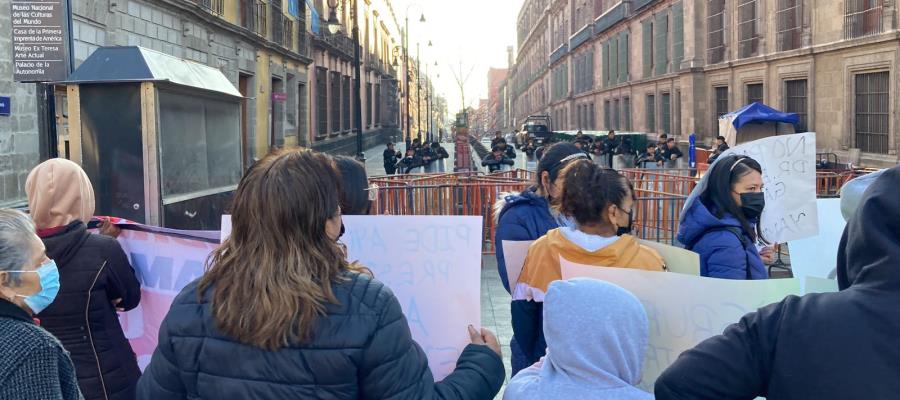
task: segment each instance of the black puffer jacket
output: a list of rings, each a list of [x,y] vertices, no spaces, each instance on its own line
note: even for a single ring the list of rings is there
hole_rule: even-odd
[[[127,310],[135,308],[140,302],[140,285],[124,252],[116,240],[109,237],[88,233],[84,224],[79,221],[70,225],[61,233],[43,238],[48,257],[56,261],[60,274],[60,290],[54,302],[38,316],[43,327],[56,336],[70,353],[76,368],[80,388],[86,399],[121,400],[134,400],[136,383],[140,376],[137,360],[122,330],[112,300],[122,298],[118,306]]]
[[[840,292],[792,296],[747,315],[738,323],[727,328],[723,335],[712,337],[685,353],[655,382],[656,399],[752,399],[763,396],[769,399],[896,399],[900,393],[900,348],[897,337],[900,332],[900,201],[896,190],[900,183],[900,167],[895,167],[879,177],[866,193],[859,209],[846,227],[839,249],[837,264]]]
[[[236,342],[215,328],[210,303],[212,289],[207,291],[198,303],[197,281],[188,285],[176,298],[160,329],[159,344],[138,386],[138,398],[144,400],[171,399],[259,399],[390,399],[394,400],[453,399],[493,399],[501,387],[505,373],[501,358],[486,346],[470,345],[462,352],[454,372],[441,382],[435,384],[423,350],[412,339],[406,319],[397,300],[389,289],[366,275],[347,273],[347,281],[333,284],[333,291],[340,304],[328,304],[325,316],[316,321],[311,341],[274,351],[269,351]]]

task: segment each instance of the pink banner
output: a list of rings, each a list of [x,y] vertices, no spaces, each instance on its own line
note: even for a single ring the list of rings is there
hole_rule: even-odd
[[[175,297],[188,284],[202,275],[207,257],[218,245],[218,232],[180,231],[146,226],[132,223],[115,221],[123,229],[118,239],[129,259],[142,286],[142,298],[139,306],[130,312],[120,314],[120,321],[126,336],[130,341],[142,370],[149,364],[151,356],[157,345],[159,328]]]

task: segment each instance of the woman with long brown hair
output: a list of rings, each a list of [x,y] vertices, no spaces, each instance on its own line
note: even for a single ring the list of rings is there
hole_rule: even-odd
[[[175,300],[160,329],[159,345],[138,387],[138,399],[375,399],[493,399],[503,383],[504,371],[495,336],[488,331],[470,332],[474,341],[461,354],[456,370],[443,381],[435,384],[423,350],[411,339],[409,327],[396,298],[384,285],[348,263],[338,239],[341,225],[339,176],[332,157],[303,149],[270,154],[251,168],[241,180],[232,205],[232,234],[211,257],[205,276],[187,286]]]

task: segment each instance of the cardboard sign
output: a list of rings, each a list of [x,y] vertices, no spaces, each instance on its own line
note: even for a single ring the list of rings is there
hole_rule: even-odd
[[[794,240],[788,243],[792,271],[795,278],[815,277],[822,278],[833,278],[835,274],[838,248],[846,222],[841,215],[841,199],[817,199],[819,232],[816,236],[803,239]]]
[[[700,276],[700,259],[697,253],[677,247],[663,244],[658,242],[639,239],[640,244],[644,245],[658,252],[665,262],[667,269],[671,272],[697,276]]]
[[[766,204],[761,220],[761,229],[764,237],[770,242],[783,243],[794,240],[816,236],[818,232],[818,220],[816,204],[816,174],[815,167],[816,145],[815,132],[768,137],[734,147],[725,152],[718,158],[721,160],[732,154],[748,156],[759,162],[763,170],[763,179]],[[708,179],[709,173],[703,178]]]
[[[376,278],[392,290],[400,303],[409,324],[413,338],[425,351],[435,380],[441,380],[452,372],[462,351],[471,341],[467,331],[468,325],[481,327],[481,262],[482,218],[462,216],[343,216],[346,232],[341,241],[347,245],[349,260],[358,262],[371,270]]]
[[[506,271],[510,288],[514,288],[523,269],[528,250],[534,241],[502,241],[503,253],[505,261]]]
[[[708,338],[722,333],[727,326],[737,322],[746,314],[768,304],[779,301],[788,295],[801,293],[798,279],[751,280],[727,280],[673,273],[580,265],[561,259],[562,279],[585,277],[603,280],[617,285],[633,293],[645,307],[649,322],[649,343],[643,369],[643,378],[640,387],[645,390],[652,391],[656,379],[682,353]]]

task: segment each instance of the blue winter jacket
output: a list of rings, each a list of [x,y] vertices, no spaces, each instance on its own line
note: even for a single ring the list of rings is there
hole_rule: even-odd
[[[505,288],[509,293],[516,282],[509,282],[502,245],[502,241],[531,241],[536,240],[545,235],[548,231],[559,227],[555,218],[551,215],[547,199],[535,193],[533,187],[518,194],[509,194],[495,206],[498,224],[495,233],[495,244],[498,272]]]
[[[715,216],[700,199],[696,199],[685,214],[680,224],[678,236],[678,241],[687,246],[694,242],[692,250],[700,255],[701,267],[701,275],[707,277],[742,280],[747,278],[748,261],[751,279],[768,279],[768,274],[766,268],[751,237],[742,230],[740,222],[733,216],[727,213],[720,219]],[[723,228],[733,227],[741,230],[745,237],[746,247],[734,233]]]

